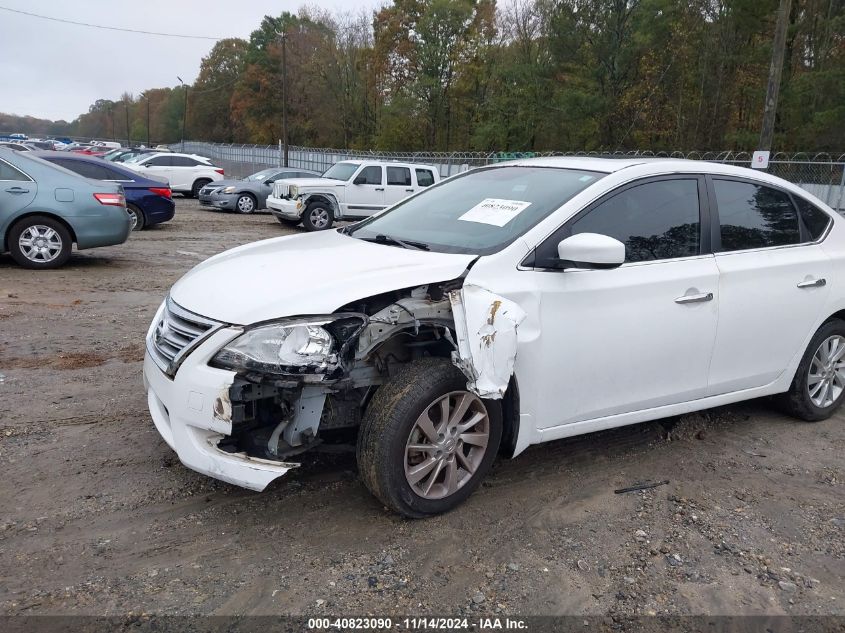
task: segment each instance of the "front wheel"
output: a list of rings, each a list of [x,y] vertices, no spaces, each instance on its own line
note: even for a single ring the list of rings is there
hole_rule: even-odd
[[[243,214],[252,214],[256,209],[257,204],[255,198],[249,194],[242,194],[237,198],[235,208],[236,212]]]
[[[447,359],[429,358],[415,361],[403,366],[377,391],[368,407],[360,428],[357,450],[358,467],[365,486],[386,506],[407,517],[421,518],[449,511],[467,499],[488,472],[497,453],[502,433],[502,413],[500,402],[482,399],[467,390],[465,376]]]
[[[311,231],[325,230],[331,227],[334,219],[333,211],[330,205],[319,201],[309,203],[302,215],[302,223],[306,230]]]
[[[838,319],[831,319],[821,326],[811,340],[799,365],[788,392],[779,396],[780,403],[788,413],[805,421],[820,421],[828,418],[845,402],[845,321]]]

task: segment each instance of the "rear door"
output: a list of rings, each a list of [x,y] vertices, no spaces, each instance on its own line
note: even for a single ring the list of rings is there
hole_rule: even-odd
[[[708,396],[764,386],[776,380],[799,352],[821,314],[829,291],[827,283],[832,273],[831,262],[817,241],[824,236],[803,221],[789,192],[758,182],[719,176],[708,178],[708,186],[719,228],[713,237],[719,276],[719,325],[710,372]]]
[[[403,166],[386,166],[386,176],[385,205],[389,206],[412,194],[415,190],[412,181],[411,168]]]
[[[23,171],[0,158],[0,226],[4,231],[13,217],[32,203],[37,192],[37,184],[27,175]]]
[[[344,215],[356,217],[367,217],[385,208],[385,191],[383,167],[379,165],[363,165],[347,186],[345,200],[342,204],[344,208]]]
[[[162,156],[158,156],[148,159],[144,162],[145,168],[143,174],[165,179],[169,182],[172,188],[174,188],[173,182],[172,165],[172,157],[166,155]]]
[[[171,156],[172,166],[170,171],[171,175],[171,188],[183,191],[190,191],[197,176],[197,167],[209,167],[192,158],[184,156]]]

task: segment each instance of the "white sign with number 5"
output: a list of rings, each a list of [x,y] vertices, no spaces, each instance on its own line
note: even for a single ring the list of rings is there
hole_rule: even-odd
[[[768,168],[769,163],[770,151],[754,151],[751,164],[751,168],[760,169],[764,169]]]

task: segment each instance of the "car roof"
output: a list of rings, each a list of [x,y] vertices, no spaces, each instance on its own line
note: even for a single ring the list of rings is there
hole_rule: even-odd
[[[151,154],[148,158],[152,157],[165,156],[170,156],[187,157],[200,160],[207,161],[211,164],[211,159],[207,157],[196,154],[183,153],[166,151],[159,150],[151,153]]]

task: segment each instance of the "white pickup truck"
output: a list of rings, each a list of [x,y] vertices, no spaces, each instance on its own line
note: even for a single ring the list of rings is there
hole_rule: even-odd
[[[429,165],[372,161],[350,160],[336,163],[319,178],[284,179],[275,182],[273,190],[267,200],[267,206],[281,224],[294,226],[300,223],[309,231],[324,230],[330,228],[336,219],[356,219],[370,216],[423,189],[434,184],[440,180],[437,168]]]

